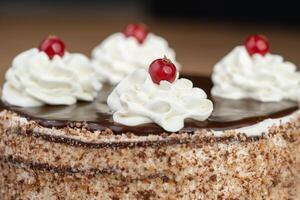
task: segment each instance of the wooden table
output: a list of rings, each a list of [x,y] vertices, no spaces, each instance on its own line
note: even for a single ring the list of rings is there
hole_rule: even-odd
[[[187,73],[199,73],[206,74],[210,73],[214,64],[236,45],[241,44],[247,35],[255,33],[261,33],[267,35],[271,43],[271,49],[273,53],[277,53],[283,55],[285,59],[295,63],[300,67],[300,29],[296,27],[267,26],[254,24],[239,24],[220,22],[173,21],[159,20],[139,19],[101,18],[90,17],[75,18],[44,18],[40,19],[36,18],[27,18],[23,19],[17,18],[0,18],[0,73],[1,71],[0,83],[3,82],[5,70],[11,65],[12,59],[19,53],[27,49],[37,46],[40,41],[46,36],[54,34],[60,36],[65,42],[70,52],[81,52],[90,55],[91,50],[107,36],[112,33],[122,30],[127,23],[138,21],[145,21],[153,32],[166,38],[169,42],[170,46],[176,49],[178,60],[183,66],[183,71]]]

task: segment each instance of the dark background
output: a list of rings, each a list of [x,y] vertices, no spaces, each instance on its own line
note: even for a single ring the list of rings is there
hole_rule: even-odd
[[[277,23],[293,25],[299,25],[300,21],[299,2],[290,0],[281,1],[269,0],[254,1],[212,0],[199,1],[185,0],[178,1],[158,0],[43,0],[0,0],[0,16],[14,15],[21,16],[57,15],[64,16],[71,15],[71,13],[77,11],[79,15],[119,15],[126,14],[130,15],[134,14],[142,14],[158,18],[168,18],[202,20],[230,20],[242,22]]]
[[[288,0],[282,1],[271,0],[251,1],[247,1],[239,0],[241,1],[224,0],[216,1],[218,0],[195,1],[188,0],[182,1],[173,1],[170,5],[170,1],[164,1],[154,0],[149,2],[149,10],[156,16],[170,17],[190,19],[198,19],[221,20],[244,22],[274,23],[288,24],[293,25],[299,25],[300,21],[299,2],[295,1]]]

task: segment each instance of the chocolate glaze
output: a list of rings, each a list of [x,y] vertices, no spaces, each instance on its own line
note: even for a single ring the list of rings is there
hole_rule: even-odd
[[[260,140],[265,138],[264,134],[257,136],[247,136],[243,134],[234,135],[217,137],[210,136],[194,138],[191,141],[191,138],[172,137],[171,139],[153,140],[131,141],[104,142],[88,142],[84,141],[63,136],[58,136],[54,135],[44,134],[30,130],[25,132],[17,131],[13,133],[19,135],[28,137],[32,137],[39,138],[43,140],[56,143],[65,144],[76,147],[95,148],[111,148],[115,149],[143,147],[157,147],[168,146],[176,144],[187,144],[194,145],[192,144],[198,145],[210,143],[223,143],[240,142],[238,143],[247,142],[252,142]],[[291,138],[287,137],[288,136],[283,135],[287,141],[292,142]]]
[[[0,101],[0,110],[7,109],[15,112],[46,127],[51,127],[62,128],[78,122],[84,122],[86,128],[92,131],[110,129],[116,134],[130,132],[141,135],[154,134],[160,134],[166,132],[160,127],[153,123],[130,127],[119,124],[113,121],[111,112],[106,104],[107,95],[111,92],[112,87],[106,84],[101,91],[98,98],[93,103],[83,102],[78,102],[77,104],[69,106],[46,106],[31,108],[25,108],[8,105]],[[212,86],[212,83],[209,77],[185,75],[185,77],[193,81],[194,85],[205,90],[214,103],[214,110],[211,116],[207,120],[202,122],[189,119],[185,121],[185,127],[179,131],[184,132],[192,133],[196,130],[203,129],[224,130],[229,129],[238,128],[254,124],[268,118],[276,118],[285,116],[299,109],[297,103],[292,101],[270,102],[266,103],[249,99],[235,100],[212,97],[210,97],[210,90]]]
[[[97,174],[112,174],[116,173],[114,170],[110,169],[105,169],[101,170],[93,168],[92,169],[84,170],[79,169],[70,167],[68,166],[62,166],[56,167],[58,166],[52,166],[47,163],[41,163],[24,160],[23,158],[19,157],[8,156],[6,157],[0,157],[0,161],[11,164],[18,165],[21,167],[29,168],[33,170],[49,171],[52,172],[60,174],[82,173]]]
[[[93,168],[84,170],[73,167],[65,166],[56,166],[50,165],[47,163],[41,163],[29,161],[17,156],[13,157],[14,156],[8,156],[6,157],[0,157],[0,161],[8,164],[12,164],[22,168],[29,169],[27,168],[31,169],[35,171],[44,171],[53,172],[62,175],[67,175],[72,174],[83,173],[87,175],[89,175],[89,177],[99,174],[114,175],[120,175],[119,170],[118,171],[111,168],[107,168],[101,169]],[[162,173],[155,173],[139,178],[129,178],[127,177],[129,180],[140,180],[149,179],[160,178],[168,182],[169,178],[170,177],[168,177]]]

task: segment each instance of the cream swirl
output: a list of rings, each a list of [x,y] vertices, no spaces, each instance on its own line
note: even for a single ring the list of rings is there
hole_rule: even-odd
[[[141,68],[148,69],[150,62],[159,57],[167,56],[176,66],[180,66],[176,61],[175,54],[174,50],[169,47],[167,41],[161,37],[155,35],[151,33],[149,33],[143,43],[141,44],[133,37],[125,37],[123,33],[115,33],[110,36],[104,40],[101,44],[94,49],[92,53],[92,62],[95,69],[99,77],[103,80],[108,81],[112,84],[116,84],[122,80],[126,76],[130,73],[137,69]]]
[[[299,101],[300,93],[300,72],[297,72],[297,68],[293,63],[284,61],[281,56],[268,53],[264,56],[257,54],[250,56],[244,46],[239,46],[235,48],[219,62],[214,67],[212,78],[214,85],[211,92],[215,96],[226,98],[234,99],[251,98],[259,101],[268,102],[274,102],[286,99],[295,101]]]
[[[134,126],[153,122],[159,125],[167,131],[174,132],[179,130],[184,127],[184,119],[189,118],[200,121],[206,120],[210,115],[212,113],[213,107],[212,101],[208,100],[206,94],[202,89],[194,87],[191,81],[183,78],[177,79],[172,83],[165,81],[161,81],[159,85],[154,83],[148,73],[145,69],[138,69],[122,80],[116,87],[109,96],[107,102],[113,113],[113,120],[119,123],[129,126]]]
[[[39,51],[36,47],[20,54],[13,60],[12,65],[5,74],[6,81],[3,88],[2,99],[3,100],[13,105],[24,107],[31,107],[40,106],[45,104],[58,105],[68,105],[76,103],[77,100],[92,101],[97,96],[97,92],[101,89],[102,85],[97,79],[90,62],[86,56],[78,53],[68,53],[67,51],[63,57],[55,55],[51,61],[45,52]]]

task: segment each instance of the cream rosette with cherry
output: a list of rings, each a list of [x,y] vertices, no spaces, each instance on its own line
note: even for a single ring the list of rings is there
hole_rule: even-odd
[[[211,92],[214,96],[232,99],[238,99],[249,98],[264,102],[274,102],[284,100],[300,101],[300,73],[297,69],[296,65],[290,62],[284,61],[282,56],[269,53],[269,44],[267,39],[261,35],[254,35],[246,38],[244,46],[239,46],[235,48],[219,62],[214,67],[212,78],[214,85]]]
[[[148,69],[149,63],[158,57],[165,55],[179,68],[180,66],[176,61],[175,51],[169,47],[168,42],[163,38],[150,32],[144,24],[130,24],[121,32],[115,33],[106,38],[103,42],[94,49],[92,53],[92,63],[97,74],[100,80],[108,82],[113,85],[118,83],[129,74],[137,69]]]
[[[211,115],[213,108],[213,103],[207,97],[206,93],[201,89],[193,86],[193,84],[190,80],[182,78],[178,78],[178,74],[173,63],[166,59],[157,59],[150,64],[149,71],[143,69],[139,69],[130,74],[121,81],[115,88],[109,96],[107,102],[113,113],[113,121],[129,126],[135,126],[146,123],[155,123],[162,127],[165,130],[171,132],[175,132],[184,127],[184,119],[192,119],[200,121],[204,121]]]
[[[66,51],[64,43],[58,38],[54,36],[51,36],[43,41],[38,48],[32,48],[16,56],[6,74],[6,81],[3,88],[2,95],[2,100],[12,105],[24,107],[32,107],[41,106],[46,104],[53,105],[70,105],[75,103],[79,100],[86,101],[93,101],[102,86],[95,75],[93,68],[88,58],[82,54],[76,53],[70,53]]]

